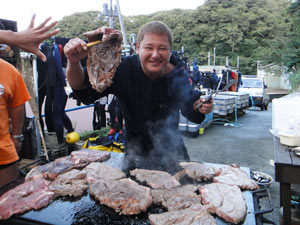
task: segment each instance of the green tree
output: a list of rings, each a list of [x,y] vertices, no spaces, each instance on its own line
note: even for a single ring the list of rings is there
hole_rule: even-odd
[[[289,78],[290,83],[292,87],[292,90],[299,90],[300,84],[300,30],[299,26],[300,20],[300,0],[297,0],[289,7],[288,12],[291,16],[291,31],[289,34],[289,41],[287,44],[286,50],[283,57],[283,62],[286,67],[291,74]]]
[[[206,0],[205,3],[194,10],[185,10],[177,9],[166,11],[162,11],[147,15],[123,17],[127,38],[132,33],[137,34],[139,27],[148,22],[156,20],[164,22],[172,29],[174,38],[173,46],[173,50],[180,50],[183,45],[185,48],[185,54],[191,62],[196,55],[200,63],[207,63],[207,53],[212,52],[215,47],[219,63],[225,64],[225,57],[229,57],[231,65],[235,66],[237,56],[240,56],[240,69],[243,74],[256,74],[256,62],[259,61],[263,64],[276,63],[282,63],[282,54],[290,35],[291,14],[286,13],[286,9],[291,5],[290,0]],[[98,19],[99,12],[95,11],[79,13],[63,18],[59,23],[61,30],[60,35],[68,38],[81,37],[84,32],[95,29],[104,25],[109,26],[108,22]],[[289,51],[287,55],[294,56],[298,54],[296,51]],[[117,20],[114,28],[120,29],[119,23]],[[295,20],[293,30],[297,24]]]

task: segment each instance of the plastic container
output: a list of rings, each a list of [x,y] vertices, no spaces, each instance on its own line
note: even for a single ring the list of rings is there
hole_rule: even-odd
[[[289,133],[279,132],[280,139],[280,143],[284,145],[291,146],[300,146],[300,136],[299,136],[295,134]]]
[[[275,99],[272,100],[272,129],[275,130],[283,129],[288,128],[289,120],[295,120],[296,122],[300,115],[300,93],[295,93],[297,94],[291,94],[284,97],[279,98]]]
[[[199,135],[199,125],[190,121],[188,121],[188,135],[195,138],[196,137]]]
[[[185,133],[183,132],[187,132],[188,128],[188,119],[186,118],[180,113],[179,125],[178,126],[179,131]]]

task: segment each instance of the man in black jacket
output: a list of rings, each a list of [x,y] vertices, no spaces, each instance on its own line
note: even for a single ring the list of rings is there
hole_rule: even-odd
[[[212,107],[212,102],[201,104],[201,107],[196,108],[197,103],[204,101],[200,98],[200,93],[193,91],[189,83],[187,75],[183,67],[182,61],[178,58],[173,56],[171,51],[172,43],[172,32],[164,23],[158,22],[150,22],[141,27],[137,37],[137,43],[136,47],[137,55],[133,55],[124,57],[115,74],[112,85],[100,94],[92,89],[89,83],[87,74],[80,65],[79,60],[87,55],[88,50],[84,41],[77,38],[72,40],[65,46],[64,51],[68,60],[67,69],[67,78],[76,95],[86,104],[90,104],[101,97],[111,93],[117,96],[120,101],[124,115],[126,130],[126,157],[133,158],[141,157],[152,164],[168,165],[172,159],[179,160],[190,160],[188,154],[178,130],[179,114],[179,109],[185,117],[194,122],[199,123],[204,119],[205,115],[211,111]],[[131,166],[139,167],[138,165]]]

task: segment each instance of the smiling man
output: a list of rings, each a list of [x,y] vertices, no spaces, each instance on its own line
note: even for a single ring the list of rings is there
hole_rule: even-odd
[[[100,93],[93,90],[88,80],[88,75],[79,63],[81,59],[87,55],[88,50],[84,41],[77,38],[72,40],[65,46],[64,50],[65,54],[68,59],[67,72],[67,78],[76,95],[83,103],[88,104],[92,103],[98,99],[109,94],[114,94],[119,98],[124,115],[126,130],[126,157],[131,158],[137,157],[148,158],[144,162],[148,161],[152,165],[158,164],[168,166],[171,158],[188,161],[189,157],[186,149],[177,128],[179,120],[179,111],[192,122],[200,123],[204,118],[206,113],[210,112],[212,108],[212,102],[201,104],[200,108],[194,107],[195,103],[204,101],[199,98],[201,93],[193,91],[189,83],[188,77],[184,69],[182,61],[172,53],[172,33],[168,26],[161,22],[154,21],[146,24],[141,27],[137,36],[136,54],[129,56],[123,57],[122,61],[118,67],[114,77],[112,85]],[[128,165],[134,167],[139,167],[139,165]]]

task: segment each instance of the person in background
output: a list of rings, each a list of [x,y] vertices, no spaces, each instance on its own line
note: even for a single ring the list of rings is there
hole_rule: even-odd
[[[213,85],[212,89],[215,90],[217,89],[219,82],[220,78],[217,76],[216,71],[214,68],[211,75],[212,83],[212,87]]]
[[[123,117],[120,103],[116,96],[114,96],[112,100],[108,106],[108,110],[110,115],[110,121],[111,127],[108,133],[108,136],[111,136],[117,133],[123,134],[123,129],[122,131],[123,125]]]
[[[240,71],[237,71],[238,76],[237,87],[236,92],[238,92],[240,85],[243,85],[242,79],[242,75]]]
[[[114,94],[119,99],[125,121],[126,135],[125,139],[126,143],[126,149],[125,160],[129,163],[123,167],[125,169],[143,167],[149,167],[144,163],[148,163],[152,168],[158,165],[168,167],[165,169],[171,169],[176,161],[181,160],[189,161],[190,159],[182,138],[178,130],[179,116],[179,109],[186,118],[196,123],[201,123],[205,117],[212,109],[212,102],[205,103],[203,99],[200,99],[200,93],[192,90],[188,78],[184,69],[183,62],[172,54],[172,41],[173,37],[170,28],[164,23],[157,21],[153,21],[142,26],[137,35],[136,54],[124,57],[118,67],[114,77],[112,85],[101,93],[95,91],[89,83],[87,74],[80,65],[80,59],[87,57],[88,49],[85,42],[78,38],[73,39],[65,46],[64,51],[68,60],[67,67],[67,78],[76,96],[85,104],[89,104],[103,96],[110,94]]]
[[[37,55],[39,57],[45,62],[46,60],[46,56],[40,51],[39,46],[43,41],[59,33],[59,29],[56,29],[52,31],[49,31],[57,24],[57,20],[53,22],[48,25],[46,24],[51,20],[51,16],[43,21],[39,26],[35,27],[34,26],[35,14],[31,17],[31,21],[29,27],[25,30],[24,31],[14,32],[10,30],[0,30],[0,43],[3,44],[11,45],[15,45],[27,52],[30,52]]]
[[[18,154],[20,150],[23,139],[22,129],[23,127],[25,115],[25,102],[29,100],[30,96],[22,76],[17,69],[7,62],[1,59],[0,60],[0,122],[1,120],[0,129],[0,187],[5,185],[18,178]],[[10,132],[9,125],[11,122],[11,130]]]
[[[19,158],[18,154],[21,148],[23,137],[22,131],[25,115],[25,107],[24,105],[26,101],[30,100],[30,96],[20,72],[13,66],[0,58],[0,140],[0,188],[5,186],[15,180],[19,177],[19,167],[18,162]],[[45,55],[40,52],[39,45],[42,41],[58,33],[58,29],[51,32],[47,32],[57,23],[54,22],[47,26],[46,25],[50,18],[47,19],[35,29],[34,24],[35,15],[33,15],[28,29],[20,32],[15,32],[7,30],[0,30],[0,44],[16,45],[26,51],[36,54],[44,60],[46,60]]]

